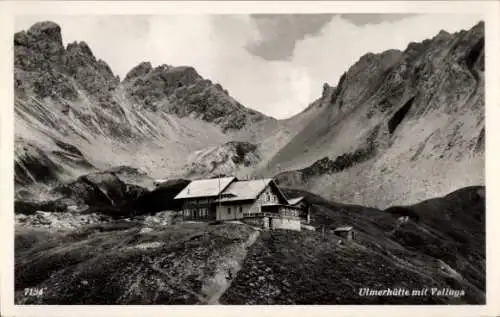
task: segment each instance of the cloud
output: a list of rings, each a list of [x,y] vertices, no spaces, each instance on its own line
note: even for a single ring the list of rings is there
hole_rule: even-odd
[[[392,13],[384,14],[362,14],[350,13],[348,14],[341,14],[341,17],[356,25],[378,24],[380,23],[392,21],[397,21],[403,19],[407,17],[414,16],[415,14]]]
[[[306,36],[296,41],[292,55],[286,60],[269,61],[252,53],[248,48],[277,37],[270,33],[283,34],[291,23],[267,23],[263,30],[250,15],[204,15],[172,16],[89,16],[83,17],[65,16],[24,17],[17,20],[16,29],[26,29],[39,20],[51,20],[61,25],[64,43],[75,41],[86,41],[97,57],[106,61],[114,71],[122,77],[133,67],[143,61],[151,61],[153,65],[167,64],[172,65],[190,65],[195,67],[201,75],[221,84],[244,105],[278,118],[288,117],[299,112],[320,95],[324,81],[335,86],[342,73],[367,52],[375,53],[394,48],[404,49],[410,41],[419,41],[434,36],[442,29],[452,32],[464,28],[468,29],[480,20],[478,16],[455,15],[441,16],[427,15],[409,16],[402,19],[367,25],[356,25],[341,16],[335,16],[313,36]]]
[[[317,34],[326,23],[332,19],[333,14],[256,14],[251,16],[262,37],[260,41],[250,44],[248,48],[251,52],[268,60],[286,60],[290,58],[297,40],[301,40],[307,35]]]

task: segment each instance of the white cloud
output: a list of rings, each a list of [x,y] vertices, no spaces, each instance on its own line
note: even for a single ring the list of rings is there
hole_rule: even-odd
[[[143,61],[151,61],[153,65],[165,64],[194,66],[201,75],[221,84],[244,105],[279,118],[287,117],[299,112],[320,95],[324,81],[336,86],[339,76],[364,54],[368,52],[376,53],[391,48],[404,49],[410,41],[419,41],[434,36],[442,29],[452,32],[463,28],[467,29],[479,21],[480,17],[451,15],[445,16],[424,15],[408,17],[402,20],[366,26],[356,26],[339,17],[335,17],[316,37],[309,37],[297,42],[292,58],[287,61],[267,61],[251,54],[245,49],[248,45],[259,41],[264,37],[250,17],[245,15],[219,16],[194,15],[190,16],[108,16],[66,17],[62,16],[26,17],[17,20],[16,29],[26,29],[39,20],[51,20],[61,25],[64,42],[86,41],[97,57],[106,61],[114,71],[122,77],[133,67]]]

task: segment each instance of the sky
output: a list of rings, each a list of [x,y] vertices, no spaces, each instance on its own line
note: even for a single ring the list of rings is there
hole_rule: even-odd
[[[321,95],[322,87],[325,82],[334,87],[343,73],[366,53],[379,53],[388,49],[405,49],[410,42],[418,42],[436,35],[441,30],[452,32],[470,28],[482,19],[478,15],[436,14],[296,14],[216,15],[86,16],[16,16],[15,25],[16,31],[25,30],[36,22],[49,20],[58,23],[62,29],[63,42],[86,41],[96,57],[105,61],[120,78],[140,62],[149,61],[155,66],[166,64],[176,66],[186,65],[193,66],[202,76],[222,85],[236,99],[244,105],[279,119],[287,118],[300,112]]]

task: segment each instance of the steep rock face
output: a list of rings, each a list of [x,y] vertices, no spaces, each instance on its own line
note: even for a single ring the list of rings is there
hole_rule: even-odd
[[[140,196],[133,202],[134,209],[140,214],[152,214],[163,211],[170,210],[175,210],[182,207],[182,202],[174,200],[175,196],[187,186],[191,181],[184,179],[172,179],[160,185],[155,189]]]
[[[113,173],[107,172],[97,172],[82,176],[70,183],[55,187],[53,191],[54,195],[59,195],[58,201],[68,206],[72,206],[86,210],[87,214],[91,210],[110,215],[131,215],[133,211],[132,205],[135,200],[149,191],[139,186],[125,183],[118,176]]]
[[[271,174],[285,170],[294,170],[277,176],[283,185],[304,187],[341,201],[384,207],[391,203],[413,203],[452,191],[459,187],[484,184],[484,25],[482,21],[470,30],[451,34],[442,31],[435,37],[420,43],[410,43],[404,52],[393,51],[365,55],[342,76],[329,104],[271,160],[267,171]],[[347,156],[366,147],[366,143],[373,143],[373,154],[370,159],[355,162],[345,169],[331,168],[315,169],[316,161],[322,159],[333,165],[336,157]]]
[[[69,74],[90,93],[94,95],[106,95],[106,93],[116,88],[119,82],[119,78],[114,75],[108,65],[104,61],[96,59],[88,45],[84,42],[75,42],[68,44],[65,56],[65,66]]]
[[[149,193],[147,188],[128,182],[131,176],[136,176],[131,179],[136,181],[138,176],[143,176],[135,171],[125,170],[122,166],[111,171],[95,172],[80,176],[76,180],[60,185],[55,184],[43,199],[35,195],[28,195],[25,197],[16,197],[15,204],[15,214],[30,215],[35,215],[38,211],[42,212],[41,217],[46,213],[69,213],[75,216],[95,213],[96,214],[114,217],[129,217],[135,215],[140,209],[136,202],[141,197]]]
[[[240,129],[250,124],[263,120],[274,120],[257,112],[244,107],[230,96],[221,86],[201,77],[193,67],[175,67],[164,64],[153,69],[150,63],[145,62],[138,65],[127,74],[123,83],[124,88],[135,102],[148,109],[155,111],[162,110],[181,117],[193,116],[222,127],[223,131]]]
[[[33,25],[27,32],[23,31],[15,34],[14,41],[14,45],[16,46],[14,62],[16,67],[29,71],[48,69],[54,65],[62,65],[65,51],[62,42],[61,29],[57,24],[50,22],[40,22]],[[29,55],[28,59],[22,57]]]
[[[231,141],[220,146],[209,148],[194,152],[188,159],[188,162],[185,167],[187,176],[194,177],[206,177],[218,175],[228,175],[241,173],[246,174],[254,168],[260,161],[261,155],[258,149],[257,145],[251,143]]]
[[[142,187],[151,190],[155,188],[154,179],[150,177],[147,173],[142,170],[128,166],[117,166],[106,170],[103,172],[111,173],[117,177],[123,182],[127,184]]]
[[[35,144],[28,142],[22,138],[15,138],[15,158],[14,162],[15,172],[15,185],[24,186],[39,182],[49,184],[53,184],[62,179],[70,179],[76,175],[69,172],[63,168],[66,167],[70,170],[75,169],[83,171],[91,171],[93,167],[83,156],[81,152],[75,147],[69,144],[59,141],[54,142],[54,147],[49,151],[45,152]]]
[[[232,133],[249,125],[253,122],[277,121],[244,107],[231,97],[221,86],[203,78],[191,67],[176,67],[164,65],[155,68],[149,63],[142,63],[130,71],[122,82],[104,61],[97,59],[86,42],[73,42],[64,47],[60,26],[51,22],[35,23],[29,30],[16,33],[14,39],[15,121],[16,140],[30,147],[29,151],[16,151],[16,186],[23,187],[49,182],[68,181],[91,171],[108,169],[114,166],[128,166],[141,169],[154,177],[165,177],[178,174],[189,153],[209,146],[217,146],[230,140]],[[242,134],[244,140],[252,137],[252,131],[247,129]],[[62,150],[58,144],[66,144],[72,147],[72,151]],[[43,169],[46,176],[40,176],[36,169]]]
[[[274,166],[278,163],[282,169],[294,168],[293,163],[299,158],[305,161],[318,159],[317,152],[322,151],[321,156],[329,155],[327,147],[331,147],[332,139],[338,132],[342,125],[348,126],[351,120],[350,136],[342,141],[344,147],[351,147],[360,141],[355,136],[363,130],[354,125],[365,126],[356,116],[359,111],[355,111],[361,106],[366,107],[365,101],[376,90],[375,83],[382,83],[384,74],[400,59],[401,52],[391,50],[380,55],[368,54],[364,56],[345,73],[341,77],[337,86],[334,91],[321,97],[317,102],[323,106],[321,111],[285,146],[273,159],[269,165]],[[284,160],[287,160],[290,164],[284,165]],[[362,74],[363,69],[367,74]]]

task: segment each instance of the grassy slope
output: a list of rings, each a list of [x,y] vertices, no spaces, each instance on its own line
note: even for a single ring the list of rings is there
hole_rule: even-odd
[[[207,296],[203,292],[204,282],[214,275],[217,266],[238,251],[238,246],[247,239],[254,230],[246,226],[234,224],[211,226],[200,224],[184,224],[172,227],[167,230],[163,227],[154,228],[149,232],[141,232],[141,225],[137,223],[118,222],[111,224],[85,227],[75,232],[58,234],[29,230],[16,230],[15,288],[16,292],[16,303],[21,304],[195,304],[206,301]],[[46,288],[42,297],[25,297],[22,290],[27,287]]]
[[[391,259],[367,246],[335,246],[336,237],[329,233],[323,237],[321,233],[282,231],[267,232],[252,248],[242,270],[221,300],[222,303],[233,304],[376,304],[386,303],[399,304],[423,303],[427,304],[448,302],[445,298],[431,297],[362,297],[358,295],[359,289],[363,287],[378,289],[395,288],[420,289],[424,287],[438,287],[447,285],[444,278],[437,275],[432,277],[400,267]]]
[[[470,187],[451,193],[444,197],[430,200],[411,206],[395,206],[384,211],[361,206],[333,203],[313,194],[294,189],[283,189],[289,197],[304,195],[312,204],[312,223],[319,229],[315,232],[274,231],[263,233],[249,249],[242,268],[219,300],[223,304],[302,304],[459,303],[484,303],[485,277],[484,227],[484,187]],[[194,304],[211,302],[211,296],[223,292],[225,283],[234,276],[234,262],[244,257],[247,242],[255,231],[248,226],[229,223],[215,226],[187,223],[171,226],[148,226],[148,232],[141,232],[144,223],[126,221],[87,226],[69,233],[17,228],[16,233],[15,273],[16,281],[16,304]],[[360,287],[420,289],[424,287],[446,287],[465,290],[465,296],[460,298],[430,297],[400,297],[362,298],[357,294]],[[352,225],[356,231],[356,244],[337,246],[338,239],[330,230],[340,225]],[[27,297],[22,294],[25,287],[47,287],[43,297]],[[414,220],[401,224],[396,220],[403,215],[408,215]]]
[[[446,303],[481,303],[485,301],[484,294],[485,285],[484,238],[484,197],[479,196],[477,186],[452,193],[442,198],[430,200],[403,209],[410,215],[419,214],[419,220],[397,225],[396,218],[401,214],[353,205],[333,204],[317,196],[294,190],[284,190],[289,194],[305,194],[313,204],[313,223],[320,228],[325,227],[324,236],[321,229],[316,232],[305,232],[277,231],[264,234],[251,249],[239,275],[221,299],[222,304],[336,304],[425,303],[429,304]],[[357,293],[360,287],[369,287],[379,289],[400,287],[410,289],[420,289],[426,287],[445,287],[465,290],[465,296],[460,298],[428,297],[406,297],[360,298]],[[357,233],[356,243],[350,246],[336,246],[337,238],[328,230],[344,224],[353,225]]]
[[[411,213],[419,216],[418,225],[405,226],[393,232],[393,237],[399,240],[404,245],[441,259],[454,268],[465,278],[480,289],[485,289],[485,204],[484,187],[474,186],[460,189],[440,198],[430,199],[406,208]],[[387,209],[389,211],[397,210],[398,206]]]

